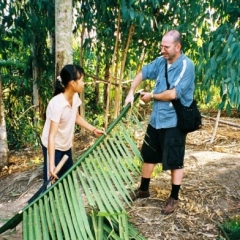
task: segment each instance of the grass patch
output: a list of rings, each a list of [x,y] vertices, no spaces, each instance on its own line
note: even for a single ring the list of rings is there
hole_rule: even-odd
[[[221,225],[219,225],[220,230],[221,230],[224,235],[226,239],[227,240],[239,240],[240,238],[240,216],[236,216],[228,220],[224,221],[225,222]]]

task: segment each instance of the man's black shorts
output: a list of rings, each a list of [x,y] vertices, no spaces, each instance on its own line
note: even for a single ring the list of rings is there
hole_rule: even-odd
[[[155,164],[158,163],[162,163],[163,170],[180,169],[184,167],[183,161],[184,161],[185,148],[186,138],[186,134],[181,132],[177,127],[172,128],[160,129],[156,129],[149,125],[148,125],[141,153],[142,153],[143,161],[146,163],[151,163]]]

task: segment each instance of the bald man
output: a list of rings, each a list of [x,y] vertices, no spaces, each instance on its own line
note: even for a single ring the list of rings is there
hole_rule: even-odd
[[[129,103],[133,104],[134,96],[135,91],[142,81],[147,79],[155,81],[155,86],[153,92],[141,92],[141,100],[147,103],[153,100],[153,106],[150,119],[145,136],[141,151],[143,159],[141,185],[136,191],[133,200],[140,198],[147,198],[150,196],[149,187],[152,173],[156,164],[161,163],[163,170],[171,170],[171,185],[172,187],[170,195],[163,207],[161,211],[162,214],[169,214],[174,212],[178,205],[178,197],[184,173],[184,159],[186,139],[186,134],[180,131],[177,127],[177,118],[175,110],[170,100],[179,99],[184,106],[190,106],[193,100],[195,73],[194,65],[192,61],[182,53],[182,39],[180,33],[175,30],[171,30],[164,35],[161,42],[161,56],[157,58],[152,62],[144,66],[140,72],[135,77],[133,81],[129,92],[125,100],[125,104]],[[170,87],[167,87],[167,80]]]

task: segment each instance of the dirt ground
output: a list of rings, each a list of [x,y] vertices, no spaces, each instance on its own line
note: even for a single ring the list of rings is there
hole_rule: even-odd
[[[170,177],[169,172],[162,172],[156,175],[151,181],[151,185],[150,190],[151,194],[150,198],[135,201],[129,211],[131,221],[148,240],[180,240],[225,239],[222,233],[217,225],[234,216],[240,216],[240,140],[240,118],[221,118],[222,121],[234,123],[230,125],[222,122],[217,129],[216,136],[212,139],[215,122],[207,118],[203,118],[204,127],[199,131],[188,134],[185,158],[185,175],[181,189],[179,206],[176,212],[167,216],[161,215],[161,209],[170,192]],[[11,166],[3,168],[0,174],[0,226],[13,216],[26,205],[27,200],[31,197],[42,184],[42,168],[35,164],[42,161],[41,151],[36,151],[25,149],[24,151],[12,152],[10,158]],[[22,234],[21,223],[16,229],[4,233],[0,235],[0,239],[9,240],[22,239]],[[78,154],[86,149],[94,141],[90,137],[83,140],[76,136],[78,144],[76,146],[75,153]]]

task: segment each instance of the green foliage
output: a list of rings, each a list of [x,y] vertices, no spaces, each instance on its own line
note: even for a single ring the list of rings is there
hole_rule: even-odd
[[[160,175],[160,174],[163,170],[162,171],[162,167],[159,163],[159,165],[156,165],[152,174],[153,179],[154,178]]]
[[[201,53],[198,65],[197,66],[197,72],[202,89],[209,93],[209,90],[213,85],[220,90],[220,99],[218,103],[218,108],[221,109],[225,106],[230,114],[232,108],[239,108],[240,104],[240,71],[239,67],[240,61],[240,46],[239,42],[240,40],[239,27],[240,23],[238,18],[239,14],[239,9],[236,1],[215,1],[211,4],[213,8],[208,10],[208,19],[203,26],[205,30],[201,35],[203,42],[199,49]]]
[[[240,231],[240,219],[239,217],[235,217],[227,221],[225,221],[223,225],[224,225],[225,229],[226,229],[230,232],[233,232]]]
[[[35,146],[39,141],[39,136],[41,124],[43,120],[43,113],[50,95],[52,95],[51,78],[54,72],[54,68],[52,65],[52,57],[47,44],[47,31],[52,31],[53,21],[46,17],[51,15],[54,9],[54,4],[50,1],[35,1],[31,2],[5,1],[0,6],[1,35],[0,44],[1,48],[0,57],[0,66],[3,85],[3,95],[5,110],[6,121],[9,149],[30,146]],[[39,87],[39,93],[42,99],[47,101],[40,101],[41,106],[39,106],[42,111],[37,116],[32,101],[32,91],[33,81],[32,70],[33,66],[38,68],[39,72],[39,76],[37,76],[37,83]],[[36,127],[33,124],[34,121],[40,123]]]
[[[240,220],[239,216],[235,216],[237,217],[234,217],[224,221],[222,225],[218,225],[221,230],[223,233],[227,240],[236,240],[240,239]]]
[[[240,109],[240,58],[239,9],[238,2],[233,0],[202,1],[198,0],[162,1],[157,0],[145,1],[115,1],[85,0],[80,2],[74,0],[75,14],[74,32],[77,39],[80,31],[85,31],[83,47],[84,57],[84,67],[87,73],[97,76],[101,79],[107,79],[107,70],[115,66],[120,72],[120,64],[128,38],[130,25],[134,24],[134,34],[127,55],[123,78],[127,80],[132,79],[143,64],[151,61],[160,55],[159,44],[164,33],[173,28],[178,29],[182,34],[184,41],[184,53],[192,59],[196,66],[196,90],[195,95],[198,101],[208,108],[212,107],[226,110],[230,113],[232,108]],[[24,146],[29,138],[33,142],[35,137],[31,137],[31,132],[37,135],[32,122],[35,117],[32,107],[32,73],[33,65],[38,67],[39,73],[37,80],[40,96],[41,110],[39,118],[40,123],[44,121],[44,113],[48,102],[52,96],[52,89],[54,73],[54,53],[50,37],[54,34],[54,2],[50,0],[40,0],[23,2],[14,0],[1,2],[0,7],[1,36],[0,43],[1,75],[3,80],[4,100],[6,111],[7,129],[10,146]],[[86,98],[86,119],[102,127],[105,99],[105,88],[104,84],[99,84],[99,96],[96,100],[95,87],[91,78],[86,78],[85,94]],[[119,60],[115,63],[113,56],[116,38],[118,16],[120,16],[119,41],[118,52]],[[77,44],[74,48],[74,62],[79,63],[79,53],[80,49]],[[13,124],[12,117],[24,113],[19,124]],[[122,96],[125,97],[130,83],[127,83],[122,90]],[[115,89],[113,86],[110,92],[112,100],[115,96]],[[7,79],[12,80],[10,88]],[[110,75],[110,81],[114,81]],[[21,140],[23,136],[25,140]]]

